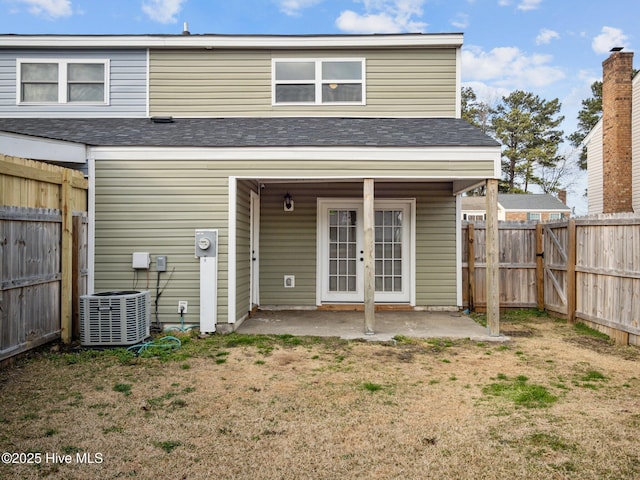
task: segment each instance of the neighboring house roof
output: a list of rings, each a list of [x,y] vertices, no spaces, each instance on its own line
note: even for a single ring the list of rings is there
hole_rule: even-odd
[[[0,131],[79,143],[96,146],[175,146],[204,147],[303,147],[307,146],[332,147],[342,146],[367,147],[496,147],[498,143],[464,120],[451,118],[363,118],[295,117],[257,118],[232,117],[226,118],[176,118],[170,123],[156,123],[147,118],[102,118],[82,119],[0,118]]]
[[[549,194],[498,194],[498,203],[503,206],[506,211],[525,211],[542,210],[546,211],[551,210],[561,210],[570,211],[570,208],[555,197]]]
[[[560,210],[565,211],[570,211],[570,208],[555,197],[548,194],[498,194],[498,205],[506,211],[556,211]],[[486,210],[486,198],[482,196],[469,197],[462,197],[462,201],[461,206],[462,210]]]

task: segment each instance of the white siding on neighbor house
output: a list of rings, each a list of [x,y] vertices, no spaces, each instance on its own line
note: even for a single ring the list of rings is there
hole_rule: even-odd
[[[602,143],[603,139],[602,120],[600,120],[591,132],[587,138],[588,180],[587,190],[588,204],[588,214],[600,214],[603,210],[603,147]]]
[[[77,117],[146,117],[147,81],[147,54],[145,49],[125,50],[96,50],[76,49],[72,50],[22,49],[0,50],[0,115],[6,117]],[[107,105],[53,104],[27,105],[17,105],[17,74],[16,67],[18,58],[51,59],[108,59],[110,64],[109,75],[110,88]]]
[[[632,204],[633,208],[636,213],[640,213],[640,74],[637,74],[633,81],[632,100],[633,98],[632,107],[632,193],[633,191]]]

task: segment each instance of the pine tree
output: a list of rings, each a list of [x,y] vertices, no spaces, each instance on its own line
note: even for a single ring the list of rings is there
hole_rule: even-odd
[[[561,158],[558,151],[564,132],[558,128],[565,117],[559,116],[561,105],[558,99],[546,101],[531,93],[518,90],[502,98],[502,102],[497,107],[491,119],[491,127],[497,140],[503,144],[502,163],[503,179],[501,183],[501,191],[515,193],[528,192],[530,185],[542,183],[535,173],[538,167],[553,168]]]
[[[587,164],[586,148],[581,146],[584,139],[595,126],[602,115],[602,81],[595,81],[591,86],[592,97],[582,101],[582,108],[579,112],[577,117],[578,121],[576,131],[567,137],[573,146],[577,148],[581,148],[581,153],[578,162],[580,168],[586,171]]]

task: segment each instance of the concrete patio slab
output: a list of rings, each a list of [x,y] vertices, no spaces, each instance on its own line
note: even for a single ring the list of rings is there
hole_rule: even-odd
[[[303,336],[331,336],[346,339],[360,339],[372,341],[388,341],[397,336],[416,338],[467,338],[477,341],[491,341],[504,342],[510,338],[502,336],[489,336],[487,328],[480,325],[464,314],[456,312],[376,311],[375,328],[375,335],[365,335],[363,312],[353,311],[328,311],[286,310],[284,311],[259,311],[243,322],[236,331],[243,334],[287,334]]]

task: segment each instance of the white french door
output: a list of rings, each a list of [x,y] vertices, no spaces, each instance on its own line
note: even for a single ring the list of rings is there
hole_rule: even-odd
[[[362,201],[352,200],[318,199],[318,280],[320,302],[360,303],[364,301],[363,284],[363,246]],[[412,226],[413,202],[409,200],[377,200],[375,204],[374,244],[375,262],[375,298],[378,303],[407,303],[411,301],[413,240]]]

